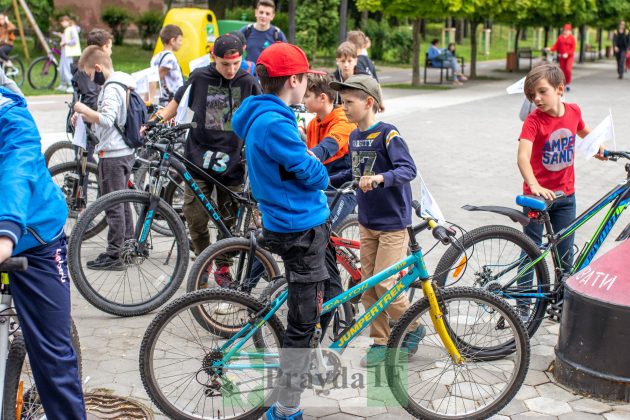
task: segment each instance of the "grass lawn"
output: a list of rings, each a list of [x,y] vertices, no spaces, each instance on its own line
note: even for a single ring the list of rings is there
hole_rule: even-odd
[[[150,60],[152,56],[152,51],[143,50],[139,45],[125,45],[119,46],[114,46],[112,58],[115,70],[131,73],[149,67]],[[52,89],[36,90],[31,87],[26,79],[25,74],[25,81],[21,88],[26,96],[35,95],[44,95],[58,93],[53,89],[60,84],[59,74]],[[24,59],[21,42],[16,42],[13,54],[19,54]],[[37,51],[31,50],[31,61],[43,54]],[[24,62],[26,72],[28,68],[28,63]],[[29,40],[29,44],[33,43]]]

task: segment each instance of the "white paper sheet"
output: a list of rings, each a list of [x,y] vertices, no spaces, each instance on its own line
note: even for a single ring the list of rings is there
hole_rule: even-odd
[[[77,119],[73,138],[72,143],[77,146],[84,148],[82,149],[87,149],[87,133],[85,124],[81,115],[79,115]]]
[[[182,124],[189,123],[192,121],[194,114],[189,107],[189,99],[190,95],[191,85],[189,85],[187,89],[186,89],[178,106],[175,121],[178,124]]]
[[[588,160],[598,153],[600,146],[606,142],[609,141],[615,142],[615,139],[612,115],[610,114],[599,124],[583,139],[579,139],[576,143],[576,150],[587,160]]]
[[[507,87],[506,90],[508,94],[515,94],[524,93],[524,85],[526,77],[523,77],[523,78],[519,80],[515,83]]]
[[[190,72],[198,68],[208,66],[210,63],[210,58],[209,54],[204,54],[204,55],[193,60],[189,61],[189,66]]]

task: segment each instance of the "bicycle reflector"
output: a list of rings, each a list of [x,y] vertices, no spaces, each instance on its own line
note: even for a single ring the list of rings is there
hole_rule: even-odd
[[[528,218],[532,219],[536,219],[540,216],[540,212],[538,211],[533,210],[529,210],[528,213]]]

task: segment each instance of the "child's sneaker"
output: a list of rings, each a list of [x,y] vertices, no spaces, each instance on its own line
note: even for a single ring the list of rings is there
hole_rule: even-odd
[[[368,350],[366,355],[361,359],[360,364],[361,367],[373,367],[380,364],[385,360],[387,347],[383,345],[372,345]]]
[[[86,263],[87,268],[94,270],[120,271],[125,270],[125,265],[120,258],[115,258],[105,253],[102,253],[95,259]]]
[[[423,339],[426,334],[426,329],[424,326],[420,326],[412,331],[408,332],[405,336],[403,340],[402,347],[407,348],[409,355],[413,355],[417,352],[419,345],[420,341]]]
[[[277,404],[273,404],[262,417],[263,420],[303,420],[303,410],[300,410],[296,413],[289,416],[285,416],[277,414],[275,408]]]

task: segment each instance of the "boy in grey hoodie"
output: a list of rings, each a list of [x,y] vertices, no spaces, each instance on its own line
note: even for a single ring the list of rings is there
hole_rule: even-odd
[[[116,125],[125,127],[127,111],[127,88],[134,89],[136,84],[131,76],[122,72],[115,72],[110,56],[98,46],[89,46],[84,51],[79,61],[79,68],[94,80],[96,73],[101,73],[106,82],[98,97],[98,107],[96,111],[78,101],[74,106],[75,115],[73,118],[75,123],[78,114],[86,122],[91,123],[93,131],[98,141],[95,151],[98,155],[98,181],[101,195],[126,188],[135,159],[134,150],[127,145]],[[107,250],[92,261],[87,262],[87,267],[94,270],[124,270],[125,266],[119,257],[121,247],[125,239],[131,237],[132,229],[131,210],[128,205],[124,207],[119,206],[106,212],[106,217],[109,228]]]

